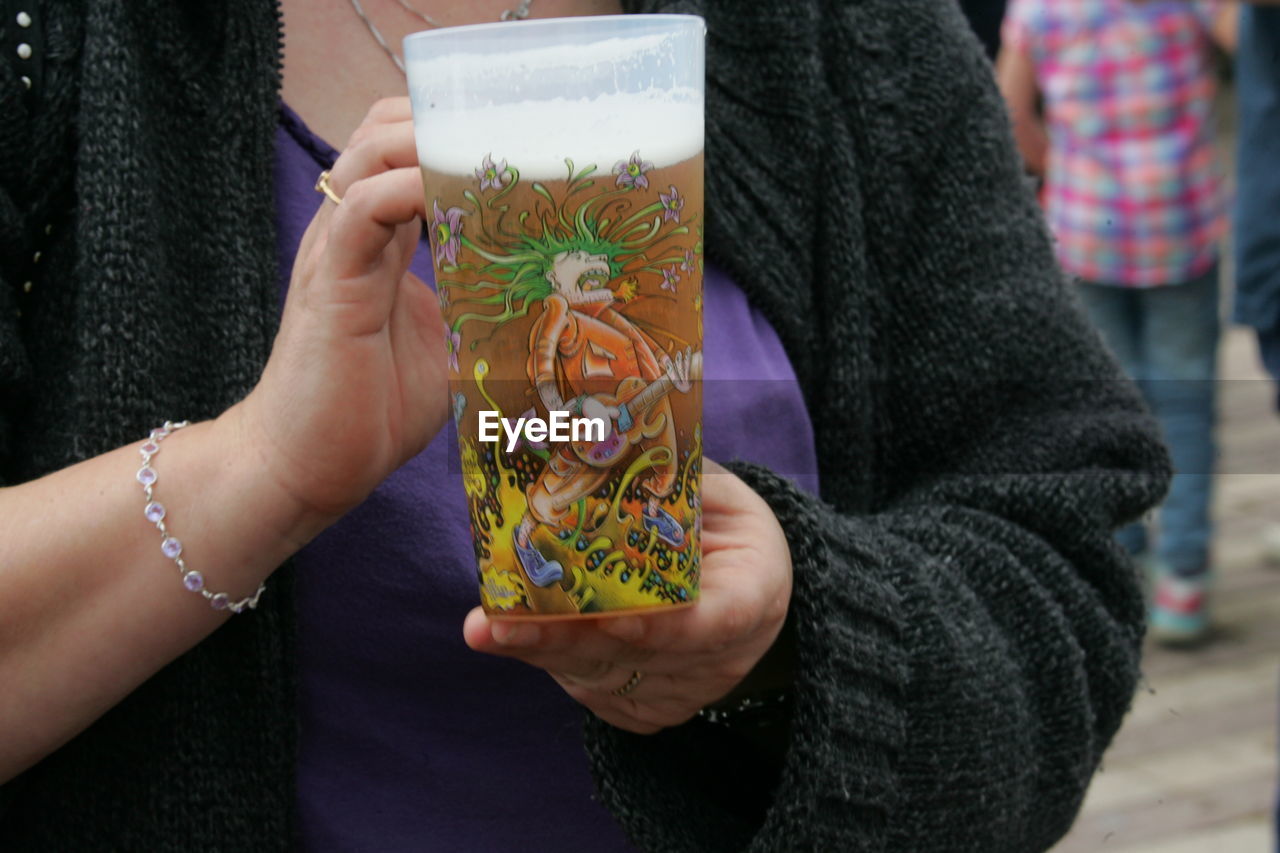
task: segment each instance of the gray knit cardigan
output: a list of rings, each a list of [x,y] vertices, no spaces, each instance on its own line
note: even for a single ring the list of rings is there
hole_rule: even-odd
[[[1141,406],[1077,311],[1020,170],[989,67],[950,0],[683,0],[630,3],[631,10],[697,12],[709,19],[708,250],[777,329],[804,389],[820,454],[821,501],[761,468],[736,467],[777,513],[791,545],[796,580],[791,614],[797,649],[788,746],[780,768],[753,752],[731,729],[699,721],[642,738],[587,719],[584,738],[602,799],[641,848],[658,851],[1042,851],[1065,832],[1136,685],[1143,613],[1138,585],[1110,532],[1154,504],[1167,484],[1168,461]],[[82,0],[43,5],[43,87],[27,94],[7,61],[0,63],[0,480],[11,485],[138,438],[159,420],[215,416],[256,383],[278,322],[272,161],[280,80],[280,22],[271,0]],[[292,842],[296,712],[292,571],[273,575],[259,612],[235,618],[27,773],[0,788],[0,850],[287,850]]]

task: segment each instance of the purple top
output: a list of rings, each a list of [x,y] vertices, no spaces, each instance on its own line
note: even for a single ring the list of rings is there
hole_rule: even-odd
[[[593,851],[632,850],[608,812],[595,799],[580,734],[583,711],[545,673],[523,664],[473,653],[463,643],[460,624],[479,600],[467,510],[453,435],[446,429],[420,454],[387,479],[371,497],[301,551],[297,558],[301,734],[297,791],[302,847],[312,850],[453,851],[581,849],[587,838]],[[811,423],[787,356],[772,328],[721,271],[707,267],[705,282],[704,403],[705,454],[714,460],[748,459],[768,466],[816,493],[817,480]],[[285,106],[277,134],[277,212],[283,295],[302,233],[322,200],[312,189],[318,172],[331,166],[337,153]],[[410,268],[426,282],[434,282],[430,252],[425,238]]]

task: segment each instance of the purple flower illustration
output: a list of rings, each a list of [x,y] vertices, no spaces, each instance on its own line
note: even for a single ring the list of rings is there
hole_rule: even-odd
[[[437,288],[437,294],[441,311],[443,312],[448,310],[451,300],[448,288],[442,286]]]
[[[461,348],[460,331],[454,330],[445,322],[445,336],[449,368],[455,372],[460,372],[459,353]]]
[[[491,188],[495,190],[501,189],[508,176],[508,164],[504,158],[496,167],[490,154],[486,154],[481,167],[475,170],[475,175],[480,181],[480,192]]]
[[[459,207],[451,207],[446,211],[442,212],[437,199],[433,202],[434,214],[432,225],[436,242],[436,263],[442,266],[446,260],[451,266],[457,266],[462,228],[461,219],[466,213]]]
[[[667,267],[661,270],[664,279],[661,285],[662,289],[671,291],[673,293],[677,291],[676,283],[680,281],[680,277],[676,272],[674,267]]]
[[[517,438],[512,454],[517,453],[523,446],[535,450],[547,449],[548,445],[548,441],[533,441],[528,439],[526,430],[522,430]],[[536,410],[531,407],[524,412],[520,417],[526,420],[536,417]]]
[[[679,193],[674,185],[670,185],[670,193],[660,193],[659,196],[664,214],[664,221],[680,221],[680,215],[685,203],[684,199]]]
[[[691,273],[695,271],[695,254],[692,250],[686,249],[684,252],[684,259],[680,266],[681,271],[688,273]]]
[[[618,176],[615,185],[644,189],[648,189],[649,183],[646,173],[654,167],[652,162],[642,160],[637,149],[631,156],[629,161],[618,161],[613,168],[613,173]]]

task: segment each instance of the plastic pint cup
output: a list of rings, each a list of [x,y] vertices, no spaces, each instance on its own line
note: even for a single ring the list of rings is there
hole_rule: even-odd
[[[409,36],[404,44],[437,288],[446,328],[453,409],[483,606],[492,615],[566,617],[688,605],[697,599],[700,564],[704,21],[696,16],[632,15],[525,21],[436,30]]]

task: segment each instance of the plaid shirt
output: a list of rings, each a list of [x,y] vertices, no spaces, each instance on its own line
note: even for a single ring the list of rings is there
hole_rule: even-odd
[[[1012,0],[1003,29],[1005,44],[1030,56],[1043,97],[1049,147],[1044,199],[1048,221],[1056,237],[1059,261],[1067,271],[1090,281],[1138,287],[1184,282],[1204,273],[1215,261],[1225,222],[1212,130],[1215,84],[1210,59],[1210,27],[1219,2],[1168,0]]]

